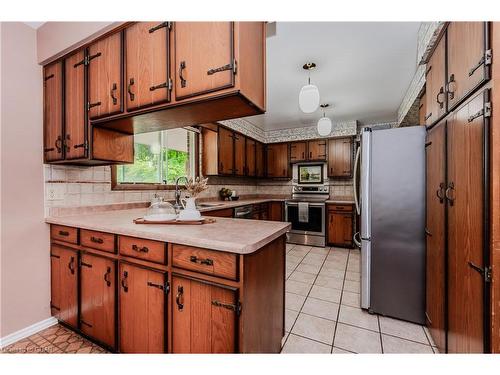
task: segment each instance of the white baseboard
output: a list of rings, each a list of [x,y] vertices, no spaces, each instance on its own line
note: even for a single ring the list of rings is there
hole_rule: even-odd
[[[49,318],[24,328],[15,332],[4,337],[0,338],[0,349],[5,347],[22,339],[32,335],[58,323],[57,319],[53,317]]]

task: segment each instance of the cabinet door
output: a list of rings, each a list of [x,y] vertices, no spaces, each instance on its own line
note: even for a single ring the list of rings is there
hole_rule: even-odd
[[[252,139],[248,138],[246,138],[246,175],[251,177],[255,177],[256,175],[256,141]]]
[[[339,178],[352,177],[353,159],[353,142],[351,138],[341,138],[337,139],[330,139],[328,142],[328,176],[330,177]]]
[[[127,98],[127,109],[132,110],[152,105],[170,101],[171,81],[169,71],[169,36],[170,30],[167,22],[139,22],[125,29],[126,72]]]
[[[223,127],[219,127],[218,134],[218,143],[219,147],[218,152],[218,168],[219,174],[226,175],[233,174],[234,170],[234,137],[233,132]]]
[[[245,138],[242,134],[234,133],[234,161],[235,159],[234,171],[235,175],[240,176],[244,176],[245,174]]]
[[[265,150],[264,146],[265,145],[260,142],[256,142],[256,157],[255,155],[256,163],[256,167],[255,173],[256,177],[264,177],[265,171]]]
[[[176,72],[175,87],[177,100],[195,96],[234,86],[234,77],[235,73],[234,66],[234,22],[176,22],[174,27],[175,39],[175,54]]]
[[[172,279],[172,292],[175,297],[172,307],[172,353],[234,353],[236,349],[237,315],[238,303],[236,290],[174,275]]]
[[[450,110],[463,98],[475,88],[487,79],[488,75],[488,66],[491,62],[491,55],[487,57],[485,49],[486,22],[451,22],[448,27],[447,31],[448,73],[448,106]]]
[[[275,221],[283,221],[283,203],[279,202],[269,202],[268,205],[268,220]]]
[[[445,57],[446,59],[445,42],[446,38],[442,37],[427,64],[426,71],[426,108],[425,123],[427,126],[431,125],[439,119],[446,111],[446,105],[445,82],[446,78],[445,73]]]
[[[105,116],[122,112],[122,33],[118,32],[96,42],[90,45],[88,49],[88,63],[89,111],[90,119],[100,118]]]
[[[51,250],[50,254],[51,260],[51,306],[52,314],[58,319],[75,328],[78,328],[78,294],[77,290],[78,286],[77,261],[78,255],[76,251],[57,245],[51,245]]]
[[[62,62],[58,61],[44,67],[44,144],[44,158],[46,162],[61,160],[64,158],[63,149],[63,115],[62,96],[63,92],[62,77]]]
[[[87,132],[87,103],[86,98],[87,96],[85,84],[85,52],[82,50],[77,52],[65,59],[65,141],[65,159],[74,159],[83,158],[88,155]]]
[[[326,146],[327,140],[315,140],[313,141],[309,141],[308,144],[308,160],[326,160]]]
[[[288,144],[272,144],[267,146],[268,175],[268,177],[280,178],[284,177],[288,177]]]
[[[292,163],[306,160],[307,158],[307,143],[305,142],[294,142],[290,144],[290,162]]]
[[[81,292],[81,305],[80,320],[82,332],[90,336],[112,348],[115,348],[115,278],[116,274],[115,269],[115,262],[111,259],[89,254],[81,254],[80,262]]]
[[[344,246],[348,246],[352,245],[353,231],[353,214],[351,213],[340,212],[329,210],[328,213],[328,243],[338,245]]]
[[[120,351],[124,353],[164,353],[166,349],[165,341],[166,315],[166,292],[165,288],[166,274],[159,272],[124,263],[120,263],[120,290],[119,294],[120,302]]]
[[[483,157],[484,118],[477,115],[484,109],[483,94],[481,93],[457,111],[447,125],[447,159],[448,163],[447,174],[448,255],[448,351],[452,353],[480,353],[484,351],[484,282],[483,275],[473,266],[483,268],[484,264],[484,189],[485,183],[483,175],[484,162]]]
[[[426,145],[426,244],[427,248],[426,255],[426,313],[427,325],[435,343],[441,352],[445,352],[446,348],[445,313],[445,235],[446,231],[445,224],[445,199],[446,177],[445,173],[446,163],[446,121],[444,120],[428,132]]]
[[[426,95],[425,93],[421,96],[419,106],[419,125],[425,125],[426,121],[425,122],[426,110]]]

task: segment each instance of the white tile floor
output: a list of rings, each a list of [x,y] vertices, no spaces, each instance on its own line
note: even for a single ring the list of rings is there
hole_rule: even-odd
[[[372,315],[360,309],[360,276],[359,271],[360,251],[329,247],[324,248],[287,244],[286,269],[286,287],[285,334],[282,353],[437,353],[426,328],[422,326],[377,315]]]

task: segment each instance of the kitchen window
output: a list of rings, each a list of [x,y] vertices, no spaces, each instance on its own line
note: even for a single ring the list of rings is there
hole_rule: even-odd
[[[167,189],[174,185],[176,178],[182,176],[195,177],[197,172],[198,155],[197,146],[197,134],[194,129],[178,128],[156,132],[144,133],[134,135],[134,164],[120,165],[112,168],[112,190],[162,189]]]

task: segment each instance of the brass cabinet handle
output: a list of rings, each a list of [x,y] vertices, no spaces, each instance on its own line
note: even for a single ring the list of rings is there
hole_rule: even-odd
[[[426,121],[432,116],[432,112],[429,113],[429,114],[425,116],[425,121]]]
[[[103,244],[103,242],[104,242],[102,238],[98,238],[93,236],[92,235],[90,239],[92,243],[93,242],[99,244]]]
[[[440,189],[436,190],[436,195],[439,199],[439,202],[442,203],[444,202],[445,196],[445,185],[443,182],[439,184],[439,188]]]
[[[442,94],[444,97],[444,89],[445,88],[441,87],[439,92],[436,96],[436,101],[439,105],[441,109],[443,108],[444,104],[444,98],[441,102],[440,97]]]
[[[225,71],[229,70],[233,70],[233,64],[230,63],[223,66],[215,68],[210,69],[207,71],[207,75],[212,75],[216,73]]]
[[[101,52],[99,52],[94,55],[89,55],[87,58],[87,64],[91,62],[90,61],[94,59],[95,58],[100,57],[102,55]]]
[[[107,267],[107,270],[105,274],[104,275],[104,280],[109,288],[111,285],[110,274],[111,276],[111,267]]]
[[[69,271],[70,269],[71,274],[75,274],[75,267],[74,262],[75,264],[75,258],[72,256],[68,265]]]
[[[135,95],[132,91],[132,87],[135,83],[134,78],[130,78],[127,90],[129,94],[130,100],[130,101],[134,101],[135,97]]]
[[[186,87],[186,80],[183,76],[183,71],[186,67],[186,63],[185,61],[181,61],[180,63],[179,70],[179,77],[181,82],[181,86],[182,88]]]
[[[179,311],[182,311],[184,306],[183,290],[183,286],[178,286],[177,290],[176,301],[177,306]]]
[[[111,95],[113,105],[117,105],[117,96],[116,98],[117,84],[115,83],[113,83],[110,92],[110,97]]]
[[[123,287],[124,292],[128,292],[128,284],[127,280],[128,276],[128,272],[126,271],[123,272],[123,277],[121,281],[122,289]]]
[[[449,78],[449,81],[447,87],[448,95],[450,100],[453,100],[454,98],[454,94],[456,90],[457,86],[454,74],[451,74]]]
[[[153,86],[152,85],[149,89],[150,91],[154,91],[158,89],[164,88],[168,88],[168,86],[167,82],[163,82],[163,83]]]
[[[153,27],[149,29],[149,33],[152,33],[162,28],[169,28],[170,26],[170,22],[163,22],[159,24],[158,25]]]
[[[454,187],[454,183],[452,182],[450,182],[445,192],[445,196],[448,201],[449,201],[451,207],[452,206],[454,205],[455,197],[450,193],[455,190]]]
[[[59,233],[60,236],[69,236],[69,232],[60,230]]]
[[[145,246],[141,247],[140,247],[135,244],[132,245],[132,250],[139,252],[149,253],[147,252],[149,252],[149,248]]]
[[[62,137],[60,136],[58,136],[55,142],[55,146],[57,150],[58,153],[61,153],[62,151],[62,142],[63,144]]]
[[[199,264],[212,266],[214,262],[213,261],[213,260],[208,258],[204,259],[197,258],[196,256],[190,256],[190,261],[194,263],[199,263]]]

